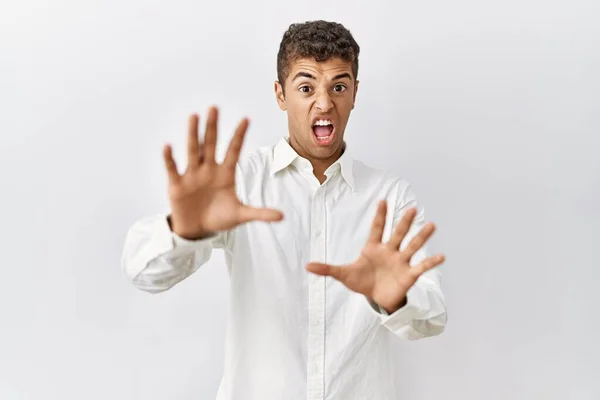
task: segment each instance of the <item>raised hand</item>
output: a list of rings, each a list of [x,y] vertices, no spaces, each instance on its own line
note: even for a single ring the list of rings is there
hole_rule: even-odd
[[[235,170],[249,122],[245,118],[240,122],[230,143],[223,163],[219,165],[215,160],[215,153],[217,138],[218,111],[216,107],[210,107],[208,115],[204,143],[199,142],[198,131],[199,118],[195,114],[190,116],[188,136],[188,168],[180,175],[172,155],[172,147],[167,144],[162,151],[168,176],[168,190],[172,214],[168,217],[172,231],[184,238],[192,240],[202,238],[219,231],[227,230],[244,223],[252,221],[280,221],[284,216],[279,210],[249,207],[241,203],[237,196],[235,186]]]
[[[426,224],[418,234],[411,240],[403,251],[399,250],[402,242],[408,232],[417,211],[413,208],[409,209],[397,225],[387,244],[382,242],[387,206],[385,201],[381,201],[378,206],[377,213],[372,226],[371,234],[357,261],[352,264],[341,266],[335,266],[319,263],[310,263],[305,267],[308,271],[324,276],[331,276],[341,282],[351,290],[362,294],[386,310],[390,314],[405,305],[407,292],[424,272],[442,263],[446,258],[442,255],[430,256],[414,267],[410,265],[410,261],[413,256],[425,243],[436,229],[433,223]]]

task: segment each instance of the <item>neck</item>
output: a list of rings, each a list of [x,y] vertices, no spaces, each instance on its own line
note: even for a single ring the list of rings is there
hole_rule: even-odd
[[[320,183],[323,183],[327,177],[323,174],[332,164],[340,158],[346,148],[344,143],[334,154],[327,158],[316,158],[312,157],[308,154],[290,137],[289,143],[298,155],[308,160],[311,164],[313,168],[313,173]]]

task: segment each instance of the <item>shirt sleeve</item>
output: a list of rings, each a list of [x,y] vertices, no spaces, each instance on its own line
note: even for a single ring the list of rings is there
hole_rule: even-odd
[[[133,285],[139,289],[151,293],[159,293],[169,289],[195,272],[210,259],[213,249],[223,249],[231,254],[233,246],[234,229],[216,233],[209,237],[199,240],[186,240],[171,231],[167,218],[169,212],[148,216],[137,221],[131,226],[126,235],[121,261],[121,265],[124,272]],[[245,202],[244,189],[244,174],[239,161],[236,166],[236,194],[241,201]]]
[[[213,249],[226,247],[229,239],[229,232],[220,232],[204,239],[191,241],[180,237],[170,230],[167,220],[167,214],[149,216],[135,222],[127,232],[121,260],[122,269],[134,286],[141,290],[151,293],[159,293],[167,290],[184,279],[191,275],[209,260]]]
[[[439,265],[421,275],[407,293],[407,301],[404,306],[390,315],[379,305],[369,302],[371,309],[378,314],[381,320],[381,324],[398,336],[410,340],[420,339],[441,334],[445,327],[447,320],[447,312],[441,286],[441,273]],[[399,190],[398,200],[393,215],[393,222],[385,241],[389,239],[390,234],[409,207],[417,207],[417,215],[399,249],[404,250],[412,238],[423,228],[425,220],[423,207],[418,207],[416,197],[409,184],[402,181]],[[428,256],[427,247],[423,246],[412,258],[410,263],[413,267],[417,265]]]

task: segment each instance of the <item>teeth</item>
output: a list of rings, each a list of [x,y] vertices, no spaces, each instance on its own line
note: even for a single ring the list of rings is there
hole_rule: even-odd
[[[331,135],[327,135],[329,136],[321,137],[317,137],[317,140],[324,140],[328,139]]]
[[[313,126],[323,126],[332,125],[332,122],[329,120],[317,120]]]

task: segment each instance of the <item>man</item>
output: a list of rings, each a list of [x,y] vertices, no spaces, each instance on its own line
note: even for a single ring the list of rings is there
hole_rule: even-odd
[[[147,217],[135,223],[127,234],[122,265],[136,288],[153,293],[168,290],[209,261],[213,249],[224,249],[231,285],[224,372],[217,400],[370,399],[396,399],[396,387],[403,382],[396,373],[389,345],[391,340],[423,338],[441,333],[446,323],[446,312],[436,267],[444,261],[443,255],[427,257],[424,244],[434,231],[434,224],[424,224],[424,216],[409,183],[352,159],[344,138],[345,127],[356,100],[359,47],[348,30],[338,23],[317,21],[291,25],[283,37],[278,54],[275,93],[280,108],[288,113],[288,135],[272,146],[262,148],[239,158],[248,123],[246,118],[239,123],[222,164],[215,163],[218,112],[214,107],[209,110],[204,140],[199,140],[197,115],[191,116],[189,123],[187,169],[180,175],[168,145],[163,149],[168,176],[171,214]]]

